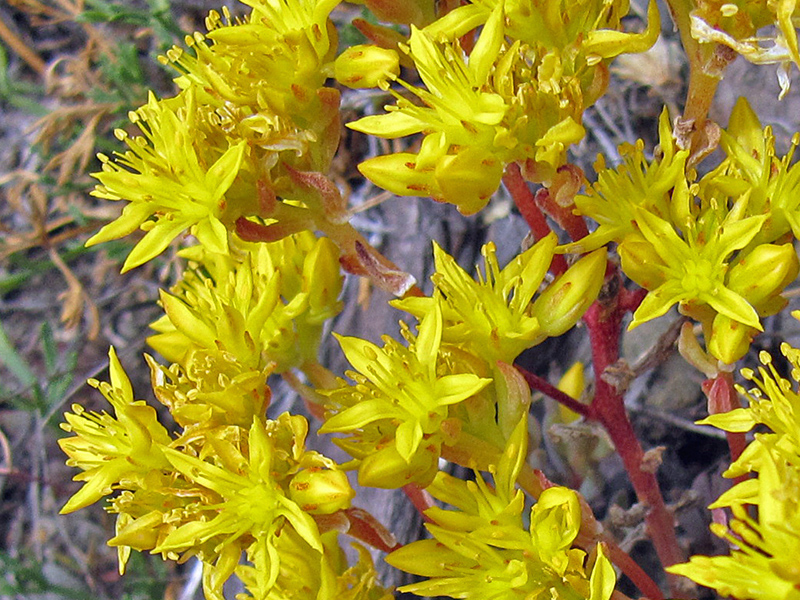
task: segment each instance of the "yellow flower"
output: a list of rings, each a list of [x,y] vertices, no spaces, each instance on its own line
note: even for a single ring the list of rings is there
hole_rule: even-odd
[[[604,278],[605,268],[605,250],[600,250],[580,260],[535,299],[534,295],[538,293],[551,262],[557,241],[554,234],[545,238],[518,256],[501,270],[496,259],[494,243],[485,244],[481,250],[485,264],[484,273],[478,272],[478,281],[473,280],[450,256],[434,243],[434,256],[436,271],[431,279],[440,295],[428,298],[411,298],[393,301],[392,305],[421,319],[437,304],[441,304],[444,321],[442,338],[446,343],[458,345],[492,365],[498,360],[511,364],[522,351],[539,343],[549,336],[560,335],[573,326],[596,297]]]
[[[303,232],[273,243],[245,244],[238,254],[215,254],[200,246],[182,253],[196,263],[195,268],[187,272],[172,294],[162,292],[161,299],[166,315],[151,325],[159,333],[147,340],[149,344],[171,362],[183,363],[192,349],[203,349],[207,352],[223,351],[233,355],[242,366],[261,372],[273,362],[278,373],[307,361],[315,361],[322,328],[326,320],[339,312],[342,304],[338,299],[342,284],[336,247],[328,238],[316,238],[311,232]]]
[[[688,563],[671,566],[667,570],[672,573],[683,575],[702,585],[716,589],[720,595],[750,600],[784,600],[797,597],[800,575],[796,558],[800,549],[800,474],[796,466],[790,467],[783,462],[780,452],[762,449],[757,491],[743,501],[758,505],[758,521],[750,516],[742,501],[731,505],[734,517],[726,527],[721,524],[712,524],[712,532],[730,543],[733,548],[729,556],[692,556]]]
[[[747,199],[745,195],[721,220],[711,207],[694,221],[686,219],[683,239],[670,223],[646,211],[638,209],[636,223],[640,232],[627,235],[619,247],[623,271],[640,285],[650,291],[634,314],[631,328],[662,315],[674,304],[679,304],[681,312],[699,320],[703,325],[707,348],[716,358],[730,365],[745,354],[753,337],[762,330],[759,315],[771,314],[783,306],[784,300],[778,295],[798,273],[798,260],[790,244],[781,247],[764,244],[747,251],[766,220],[766,215],[742,217]],[[766,264],[770,264],[768,277],[762,272]],[[779,259],[777,264],[768,263],[769,259]]]
[[[228,451],[208,460],[174,448],[164,449],[164,454],[174,469],[203,492],[194,518],[174,529],[152,551],[170,555],[181,553],[198,553],[205,564],[204,587],[208,598],[221,598],[221,587],[237,567],[242,551],[247,551],[248,559],[253,563],[262,591],[271,588],[279,577],[281,560],[277,547],[278,541],[285,529],[291,529],[310,549],[308,560],[313,563],[322,559],[323,546],[317,525],[311,515],[291,499],[290,485],[293,479],[308,468],[337,470],[337,464],[321,455],[304,449],[308,426],[305,418],[284,413],[275,421],[254,420],[239,448],[227,445]],[[346,507],[353,494],[351,489],[339,506]],[[217,449],[227,448],[222,437],[216,444]]]
[[[774,243],[791,230],[795,237],[800,237],[800,166],[792,162],[795,149],[800,142],[800,135],[795,134],[792,139],[792,146],[787,154],[780,158],[776,155],[775,138],[771,127],[762,128],[757,116],[745,98],[739,98],[732,112],[728,129],[722,132],[720,143],[727,156],[721,165],[701,180],[700,185],[709,187],[704,196],[713,197],[719,202],[726,202],[728,198],[749,192],[748,213],[753,214],[770,214],[754,243]]]
[[[645,210],[636,210],[636,223],[640,232],[627,236],[619,248],[624,271],[637,282],[652,289],[635,313],[631,328],[662,315],[677,302],[684,308],[695,304],[708,305],[717,312],[750,327],[762,330],[756,310],[739,294],[733,291],[726,285],[725,278],[732,253],[746,246],[757,234],[766,217],[758,216],[736,219],[732,213],[724,221],[706,229],[689,225],[685,240],[681,238],[670,223]]]
[[[131,122],[136,123],[144,136],[130,138],[122,129],[117,131],[117,136],[128,144],[128,151],[118,154],[115,163],[102,155],[103,171],[92,174],[101,182],[91,194],[101,198],[130,201],[119,218],[103,228],[86,242],[88,246],[125,236],[140,228],[147,232],[134,248],[123,265],[123,271],[136,267],[160,254],[178,235],[187,230],[209,249],[226,253],[228,246],[228,226],[232,225],[231,215],[226,212],[226,196],[238,174],[246,151],[246,143],[242,141],[218,147],[210,145],[201,132],[209,115],[197,106],[193,87],[172,99],[159,101],[151,93],[147,105],[130,114]]]
[[[622,52],[640,52],[650,47],[659,33],[657,3],[650,2],[648,31],[638,35],[619,31],[621,17],[627,9],[627,4],[592,1],[548,3],[546,10],[535,3],[482,0],[462,6],[420,31],[413,27],[407,50],[426,88],[417,88],[401,80],[396,80],[420,100],[417,104],[392,91],[397,101],[384,115],[369,116],[347,126],[379,137],[394,138],[423,132],[425,136],[418,154],[406,152],[372,158],[358,166],[363,174],[379,186],[399,195],[428,195],[436,200],[453,203],[465,214],[472,214],[483,208],[500,183],[504,167],[511,162],[525,163],[528,176],[539,182],[549,183],[566,160],[567,147],[583,139],[582,112],[604,92],[609,77],[603,61]],[[466,57],[457,38],[482,25],[482,31],[470,54]]]
[[[599,545],[593,565],[587,564],[586,553],[572,547],[581,524],[581,510],[577,493],[562,487],[552,487],[543,492],[531,510],[529,529],[523,528],[524,495],[514,487],[516,478],[525,459],[528,420],[523,418],[514,430],[500,461],[493,470],[495,487],[491,487],[478,472],[474,481],[463,481],[441,472],[428,489],[435,498],[453,506],[454,511],[435,507],[425,512],[433,523],[425,525],[434,538],[410,543],[386,557],[388,563],[407,572],[427,577],[426,581],[401,587],[400,591],[426,596],[446,595],[455,598],[498,598],[553,599],[588,598],[592,600],[607,600],[613,592],[615,581],[613,568]]]
[[[746,379],[755,383],[757,387],[748,391],[738,388],[748,400],[748,407],[710,416],[699,422],[733,432],[747,432],[759,424],[770,428],[770,433],[759,433],[739,460],[732,464],[726,475],[735,477],[748,472],[759,464],[748,455],[760,452],[759,448],[766,446],[785,448],[784,458],[800,469],[800,395],[791,381],[781,376],[772,363],[772,358],[767,352],[761,351],[759,358],[763,366],[758,368],[758,375],[751,369],[742,369],[741,373]],[[784,342],[781,346],[781,351],[792,367],[792,378],[796,382],[800,376],[800,350],[794,348]],[[796,311],[792,314],[800,319],[800,312]]]
[[[196,84],[203,92],[204,100],[219,108],[226,104],[249,109],[254,120],[264,119],[260,113],[285,116],[300,115],[324,83],[336,43],[334,32],[328,25],[329,14],[340,0],[254,0],[246,2],[253,10],[244,20],[233,19],[225,7],[222,15],[212,10],[206,20],[207,36],[197,33],[185,40],[196,56],[187,53],[177,46],[172,48],[161,62],[171,62],[183,75],[176,80],[183,89]]]
[[[597,182],[591,186],[587,194],[576,196],[575,203],[580,214],[593,218],[600,225],[589,236],[563,247],[569,251],[585,252],[602,246],[611,241],[619,242],[628,234],[634,231],[635,213],[637,206],[664,219],[670,218],[670,194],[688,194],[688,183],[684,172],[689,150],[678,150],[673,140],[668,115],[665,108],[659,119],[660,154],[651,161],[646,160],[643,141],[639,139],[635,145],[623,144],[618,148],[624,163],[613,169],[606,167],[604,157],[600,154],[594,167],[597,173]]]
[[[729,155],[722,165],[696,183],[694,171],[685,172],[688,151],[677,149],[665,110],[659,121],[660,144],[653,161],[645,159],[642,141],[619,148],[625,162],[615,170],[605,168],[602,158],[597,161],[598,179],[587,194],[574,199],[579,212],[596,220],[600,225],[588,237],[561,247],[568,251],[584,251],[616,240],[624,273],[650,292],[634,315],[631,327],[664,314],[673,304],[679,304],[682,312],[702,322],[709,352],[729,365],[743,356],[760,327],[759,317],[774,314],[786,305],[780,293],[797,275],[800,265],[794,248],[784,239],[796,217],[798,203],[795,196],[800,169],[789,168],[790,154],[779,161],[774,157],[774,142],[769,131],[764,132],[746,102],[737,103],[729,132],[723,133],[723,146]]]
[[[197,88],[198,100],[213,109],[219,128],[234,139],[245,139],[252,144],[257,177],[265,177],[269,171],[279,170],[268,178],[273,182],[286,173],[278,163],[282,160],[301,170],[326,172],[338,142],[338,91],[324,87],[326,78],[331,76],[333,55],[337,46],[335,32],[327,17],[340,0],[255,0],[246,3],[253,9],[243,20],[232,19],[227,10],[223,9],[224,18],[212,10],[205,22],[210,32],[205,36],[197,32],[185,40],[192,53],[175,46],[161,62],[171,62],[182,75],[175,80],[182,89]]]
[[[271,392],[266,380],[273,370],[271,364],[261,370],[255,370],[241,363],[231,353],[194,349],[187,353],[182,365],[174,363],[168,367],[158,364],[150,355],[145,355],[151,374],[151,380],[156,398],[169,409],[171,417],[183,428],[184,434],[198,435],[198,430],[234,425],[244,428],[249,427],[255,417],[264,415],[271,400]]]
[[[448,408],[470,398],[492,381],[469,373],[455,373],[441,374],[439,355],[443,325],[441,308],[437,306],[420,322],[418,334],[408,349],[387,337],[383,348],[358,338],[337,336],[344,353],[355,370],[346,374],[357,383],[352,386],[343,381],[334,390],[317,390],[330,399],[330,411],[320,433],[347,433],[366,442],[362,448],[345,440],[334,440],[362,461],[359,467],[359,483],[375,487],[398,487],[413,482],[423,486],[428,484],[437,471],[440,446],[444,439],[442,424],[448,416]]]
[[[280,573],[273,587],[264,589],[262,575],[252,565],[242,565],[236,569],[236,573],[243,582],[249,594],[237,596],[244,599],[287,600],[305,600],[311,598],[318,600],[391,600],[393,596],[390,590],[381,587],[369,551],[358,543],[352,543],[359,559],[354,565],[348,566],[346,557],[339,544],[337,531],[330,531],[321,535],[324,551],[321,561],[308,561],[309,556],[315,553],[293,530],[284,530],[275,543],[281,558]]]
[[[466,63],[458,43],[436,43],[428,34],[413,27],[408,50],[427,89],[417,88],[398,80],[424,104],[420,106],[394,93],[398,103],[388,114],[367,117],[348,125],[351,129],[391,139],[424,131],[428,132],[418,155],[403,153],[370,159],[358,166],[361,172],[377,184],[401,195],[426,194],[440,200],[455,203],[464,214],[471,214],[482,208],[499,185],[504,167],[495,155],[495,140],[508,108],[507,102],[493,87],[489,79],[490,68],[502,50],[502,12],[497,10],[487,24],[469,59]]]
[[[757,478],[750,478],[731,487],[710,508],[730,507],[734,517],[728,525],[712,524],[711,529],[718,536],[730,542],[733,548],[729,556],[694,556],[686,563],[669,567],[668,571],[686,576],[698,583],[715,589],[722,595],[751,600],[782,600],[796,597],[800,584],[800,573],[796,558],[800,550],[800,403],[797,386],[780,375],[766,352],[762,352],[758,377],[751,369],[742,369],[742,375],[758,387],[745,393],[750,406],[721,414],[713,415],[697,423],[711,425],[733,432],[748,432],[757,425],[764,425],[772,431],[756,433],[755,438],[724,474],[728,477],[737,477],[749,473],[757,473]],[[800,351],[784,343],[780,348],[792,367],[792,380],[800,380]],[[748,504],[758,507],[757,521],[748,511]]]
[[[61,428],[76,435],[58,440],[60,447],[69,457],[66,465],[80,468],[83,472],[75,476],[73,480],[86,482],[60,511],[68,513],[87,506],[112,493],[114,488],[140,484],[150,472],[169,467],[163,452],[171,441],[167,430],[158,422],[156,411],[141,400],[134,400],[131,384],[112,347],[109,352],[110,383],[90,379],[88,383],[99,390],[114,408],[114,416],[87,412],[78,404],[72,405],[73,413],[64,414],[68,424],[62,424]]]
[[[648,28],[640,34],[621,32],[621,21],[628,11],[628,3],[617,0],[557,0],[545,6],[530,0],[473,0],[468,4],[462,5],[424,29],[434,36],[445,36],[450,39],[462,36],[471,30],[485,23],[492,11],[502,6],[505,14],[505,34],[513,40],[518,40],[534,48],[541,47],[547,50],[560,50],[567,54],[577,54],[576,49],[582,52],[584,62],[591,56],[596,64],[596,57],[609,58],[624,53],[633,53],[645,51],[654,43],[659,34],[660,22],[657,3],[651,1],[648,5]]]

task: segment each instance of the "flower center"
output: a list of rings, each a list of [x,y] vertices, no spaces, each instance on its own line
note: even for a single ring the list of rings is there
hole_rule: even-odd
[[[706,259],[701,259],[697,260],[690,260],[684,265],[685,271],[681,284],[685,291],[693,295],[712,291],[716,286],[716,279],[711,262]]]
[[[241,490],[237,495],[237,509],[243,520],[248,520],[253,523],[267,526],[273,522],[275,518],[275,512],[278,506],[277,497],[277,491],[264,484],[260,484],[247,488]]]

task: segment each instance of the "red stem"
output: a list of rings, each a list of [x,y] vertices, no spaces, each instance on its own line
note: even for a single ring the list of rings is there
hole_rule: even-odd
[[[741,407],[738,395],[735,389],[732,373],[721,372],[715,378],[704,380],[702,388],[708,399],[708,414],[716,414],[725,413]],[[739,432],[729,432],[725,431],[732,462],[736,461],[744,451],[747,445],[746,434]],[[734,483],[738,484],[748,479],[748,474],[734,478]]]
[[[521,214],[529,226],[534,237],[537,242],[553,232],[548,224],[545,216],[537,205],[534,196],[522,175],[519,167],[516,163],[512,163],[507,166],[503,181]],[[567,265],[565,258],[561,255],[554,255],[551,267],[553,274],[558,275],[566,271]]]
[[[664,567],[684,561],[675,533],[673,517],[666,507],[654,472],[642,469],[644,453],[625,409],[623,398],[612,385],[603,379],[604,371],[619,360],[619,340],[623,316],[640,302],[642,294],[632,293],[621,287],[618,293],[609,300],[594,303],[584,317],[591,341],[595,379],[595,395],[591,404],[587,406],[561,391],[542,378],[516,366],[532,389],[539,390],[586,419],[599,421],[609,434],[623,462],[639,501],[651,508],[646,518],[649,533],[659,557]],[[649,599],[660,599],[664,596],[651,579],[626,553],[611,544],[613,560]],[[673,597],[683,597],[674,576],[667,575]],[[610,277],[619,277],[616,272]]]
[[[554,200],[550,191],[546,188],[540,188],[536,193],[534,197],[536,203],[539,208],[549,215],[564,229],[573,241],[577,241],[589,235],[585,219],[573,212],[574,205],[566,207],[560,205]]]
[[[543,378],[532,373],[518,365],[514,365],[517,370],[523,377],[531,388],[541,392],[545,394],[579,415],[589,420],[597,420],[592,410],[591,406],[584,404],[558,389]]]
[[[665,567],[684,561],[675,532],[673,516],[666,507],[654,472],[642,468],[644,453],[626,412],[623,398],[611,384],[605,381],[603,376],[606,369],[619,360],[619,342],[622,320],[627,308],[620,301],[620,292],[603,302],[597,301],[592,305],[584,316],[591,342],[595,380],[595,394],[591,406],[593,412],[609,434],[623,462],[639,501],[650,509],[646,518],[647,527],[659,558]],[[672,595],[678,598],[681,594],[675,577],[667,575]],[[611,277],[618,277],[616,273]]]
[[[663,600],[664,596],[662,592],[656,583],[652,579],[630,555],[620,548],[616,543],[604,538],[603,540],[609,553],[609,557],[612,562],[620,568],[622,572],[626,575],[649,600]]]

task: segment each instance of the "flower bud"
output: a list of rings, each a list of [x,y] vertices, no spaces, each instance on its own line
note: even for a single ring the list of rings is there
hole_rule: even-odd
[[[773,297],[778,294],[797,277],[800,266],[796,252],[792,244],[788,243],[783,245],[767,244],[759,245],[734,265],[729,274],[727,287],[744,297],[750,304],[759,309]]]
[[[735,104],[730,117],[728,130],[721,133],[720,144],[728,156],[734,157],[737,162],[749,168],[760,168],[757,158],[765,154],[765,139],[762,126],[757,115],[745,97],[740,97]]]
[[[563,375],[557,385],[557,389],[565,393],[574,399],[579,400],[585,389],[584,365],[580,362],[575,362]],[[578,419],[579,415],[562,404],[558,404],[558,411],[559,421],[562,423],[569,423]]]
[[[433,170],[416,170],[417,155],[410,153],[393,153],[393,154],[377,156],[366,160],[358,165],[358,171],[377,186],[400,196],[434,196],[439,194],[439,190],[433,175]]]
[[[493,374],[497,398],[498,423],[505,438],[508,439],[522,418],[527,414],[531,401],[531,391],[525,379],[515,367],[502,361],[497,361]]]
[[[411,483],[424,487],[430,484],[438,471],[439,444],[432,441],[423,439],[417,451],[413,454],[408,462],[401,456],[395,444],[387,446],[367,456],[359,466],[358,481],[361,486],[388,489],[395,489]]]
[[[435,172],[435,177],[442,194],[442,198],[435,198],[454,204],[463,215],[472,215],[485,207],[491,197],[500,185],[504,166],[498,158],[487,152],[477,147],[470,147],[454,155],[445,156],[438,162]]]
[[[577,493],[565,487],[555,486],[544,490],[531,510],[530,528],[531,536],[535,547],[544,561],[557,556],[559,552],[569,548],[577,536],[581,523],[581,511],[579,499]]]
[[[346,473],[339,470],[316,468],[308,468],[296,474],[291,480],[289,487],[289,497],[305,511],[311,514],[330,514],[348,508],[355,492],[350,485]]]
[[[351,88],[370,88],[379,87],[383,89],[388,89],[388,81],[393,79],[399,75],[399,55],[393,50],[371,45],[357,45],[347,49],[337,58],[334,64],[334,76],[339,83]]]
[[[756,330],[725,315],[717,314],[713,321],[711,335],[707,345],[709,352],[718,359],[727,364],[733,364],[747,353]]]
[[[533,307],[533,314],[539,321],[541,331],[548,336],[558,336],[571,329],[597,297],[605,277],[606,253],[605,248],[601,248],[582,258],[551,284],[535,301]]]
[[[319,323],[338,314],[341,310],[343,304],[338,300],[342,290],[343,279],[340,272],[339,257],[339,251],[335,244],[328,238],[319,238],[312,249],[306,257],[303,267],[303,291],[309,293],[309,321]]]

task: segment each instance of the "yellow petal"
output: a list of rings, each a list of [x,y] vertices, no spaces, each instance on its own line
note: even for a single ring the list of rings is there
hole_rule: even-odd
[[[647,51],[656,41],[660,33],[660,14],[656,0],[650,0],[648,7],[648,26],[642,33],[627,33],[619,31],[604,29],[589,31],[583,46],[586,52],[606,58],[610,58],[623,53],[635,53]]]
[[[386,190],[402,196],[431,196],[437,194],[438,188],[433,176],[433,171],[419,171],[415,169],[417,156],[410,153],[397,153],[371,158],[359,164],[358,169],[364,176],[378,186]]]

